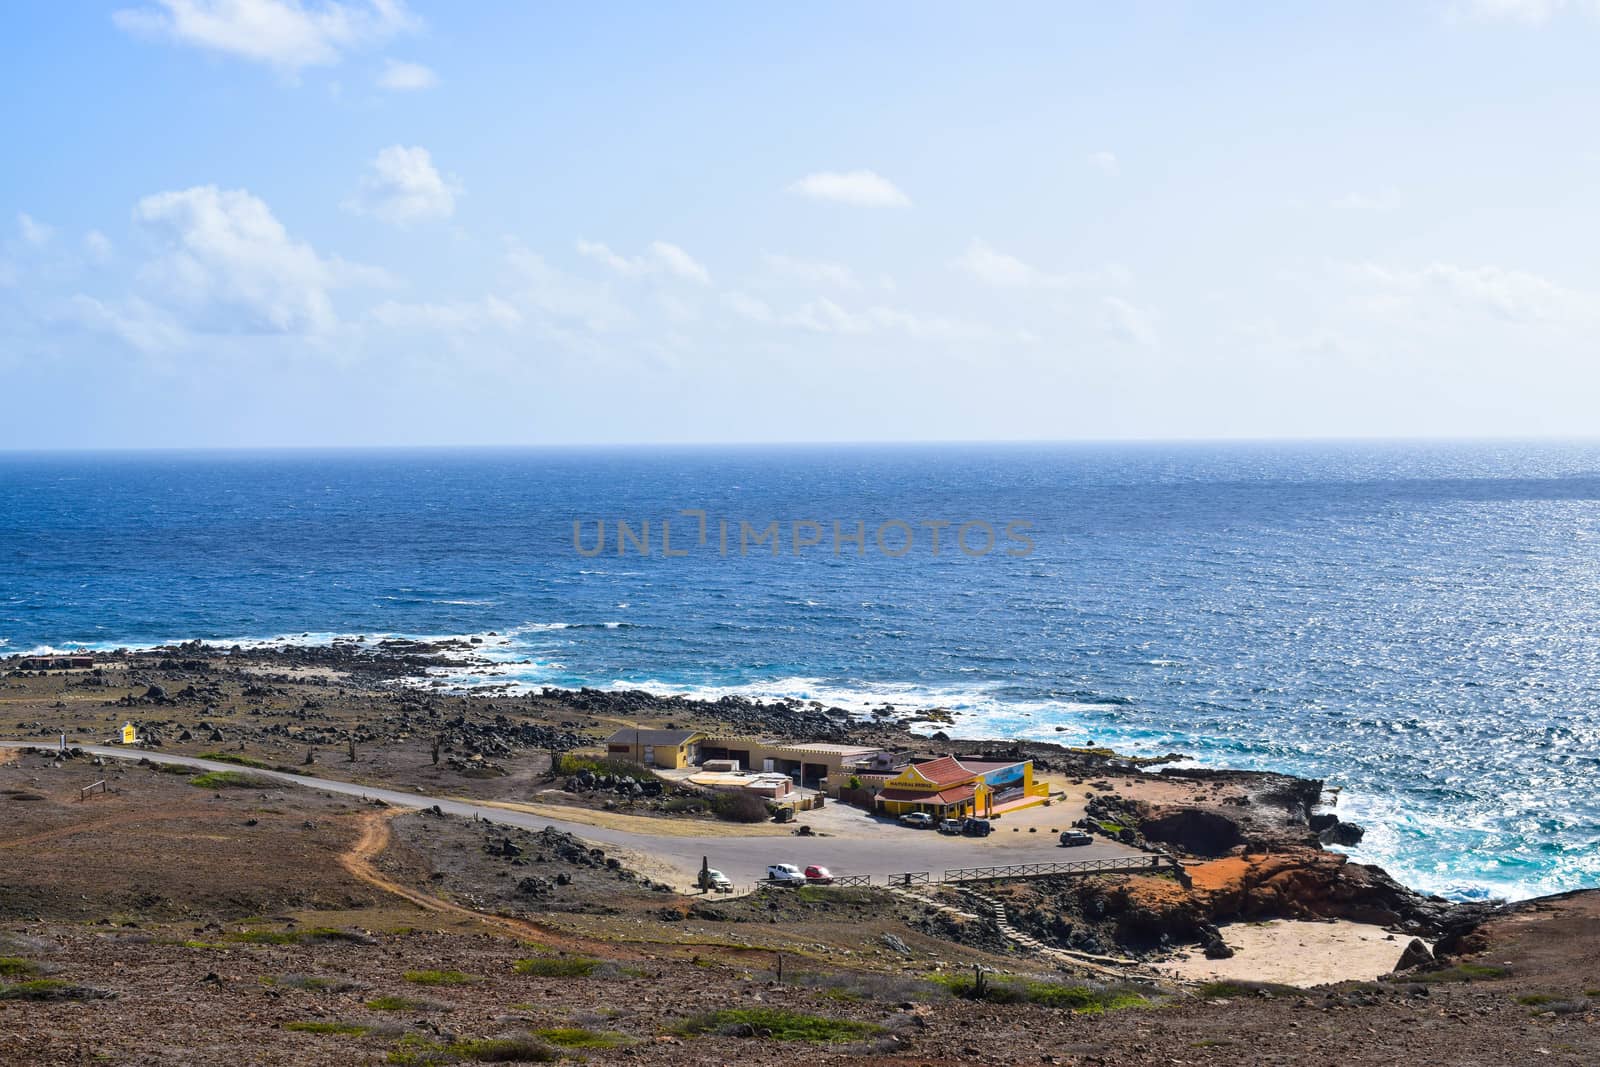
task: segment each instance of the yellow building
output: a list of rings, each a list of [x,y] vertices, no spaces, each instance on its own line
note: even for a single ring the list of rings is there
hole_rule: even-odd
[[[920,811],[939,817],[985,816],[1042,802],[1048,795],[1047,785],[1034,782],[1031,760],[1003,762],[968,760],[947,757],[911,764],[887,782],[876,798],[877,808],[894,816]]]
[[[690,730],[644,729],[627,728],[616,731],[607,741],[607,754],[609,758],[627,760],[644,766],[671,769],[683,769],[699,762],[699,744],[706,736],[703,732]]]

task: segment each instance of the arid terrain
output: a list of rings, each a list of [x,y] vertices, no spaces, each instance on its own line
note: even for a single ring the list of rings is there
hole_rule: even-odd
[[[1582,893],[1505,908],[1459,908],[1418,895],[1318,844],[1338,821],[1317,810],[1319,786],[1287,777],[1142,769],[1106,753],[1028,746],[1061,794],[1036,816],[1039,835],[1086,818],[1103,838],[1094,849],[1163,849],[1183,859],[1182,872],[1018,879],[980,887],[810,887],[706,897],[686,890],[670,858],[737,839],[781,851],[798,841],[787,826],[727,824],[671,798],[567,793],[551,759],[588,750],[618,725],[694,724],[778,736],[858,740],[930,753],[995,751],[1011,742],[959,742],[907,732],[928,710],[895,709],[862,724],[824,708],[728,702],[708,706],[635,694],[451,695],[414,685],[435,649],[226,651],[191,647],[111,659],[90,670],[0,676],[0,738],[35,746],[0,749],[0,1064],[428,1064],[572,1060],[654,1063],[1467,1064],[1600,1063],[1600,894]],[[414,805],[293,785],[266,776],[273,768],[424,798]],[[435,797],[456,801],[521,807],[518,825],[432,810]],[[150,746],[120,760],[70,750],[114,739],[131,722]],[[830,806],[814,827],[845,842],[866,816]],[[971,848],[1034,849],[1022,828]],[[1274,971],[1284,957],[1311,953],[1317,965]],[[1296,986],[1254,981],[1267,974],[1311,976]],[[139,755],[192,758],[191,765],[138,762]],[[656,837],[660,849],[613,846]],[[919,832],[864,826],[869,835]]]

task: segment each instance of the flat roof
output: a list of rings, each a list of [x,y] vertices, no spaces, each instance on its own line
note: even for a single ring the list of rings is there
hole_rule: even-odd
[[[701,735],[702,731],[692,730],[640,729],[624,728],[613,733],[607,740],[606,744],[634,744],[655,746],[680,745],[692,738]]]

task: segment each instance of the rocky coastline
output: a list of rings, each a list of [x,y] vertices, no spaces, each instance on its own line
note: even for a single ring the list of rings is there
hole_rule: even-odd
[[[196,741],[217,745],[291,743],[315,750],[429,740],[466,776],[502,773],[500,763],[529,750],[556,753],[597,745],[615,721],[724,730],[780,738],[875,745],[916,754],[1033,759],[1036,769],[1089,787],[1083,829],[1199,864],[1207,884],[1185,886],[1181,899],[1131,888],[1075,896],[1081,887],[1062,886],[1054,897],[1017,901],[1020,922],[1065,947],[1097,943],[1111,931],[1123,947],[1155,948],[1213,939],[1216,922],[1277,917],[1351,919],[1440,940],[1459,938],[1497,911],[1494,905],[1459,905],[1406,888],[1377,867],[1352,861],[1329,847],[1357,843],[1363,830],[1322,808],[1325,783],[1275,772],[1171,767],[1181,754],[1141,759],[1043,741],[952,737],[946,731],[914,732],[910,727],[950,720],[940,709],[883,706],[865,714],[793,699],[762,700],[730,695],[713,701],[634,690],[447,688],[436,685],[437,671],[489,670],[479,637],[426,642],[396,639],[223,646],[194,641],[156,649],[98,654],[95,670],[75,675],[73,686],[135,688],[116,704],[153,744]],[[250,679],[239,695],[262,705],[292,699],[292,707],[268,713],[258,706],[223,728],[212,721],[227,698],[217,678],[242,672]],[[353,726],[325,706],[354,689],[382,694],[381,712]],[[40,721],[7,724],[46,735],[50,725]],[[16,670],[20,657],[0,661],[0,674]]]

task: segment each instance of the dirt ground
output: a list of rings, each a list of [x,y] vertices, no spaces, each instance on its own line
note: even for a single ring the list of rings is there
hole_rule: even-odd
[[[331,1064],[459,1062],[482,1039],[511,1038],[589,1062],[690,1063],[908,1063],[1252,1064],[1318,1062],[1507,1064],[1538,1054],[1540,1063],[1588,1064],[1600,1057],[1600,903],[1587,894],[1526,910],[1488,927],[1471,967],[1436,981],[1359,983],[1309,990],[1248,985],[1147,990],[1143,1005],[1092,1015],[1029,1003],[995,1004],[960,999],[935,978],[968,975],[974,962],[1007,974],[1078,984],[1040,960],[956,944],[929,933],[919,909],[875,891],[829,890],[708,902],[661,892],[562,839],[289,792],[194,787],[186,777],[144,768],[56,768],[31,755],[0,767],[0,957],[25,980],[64,983],[86,998],[42,1003],[0,998],[0,1059],[7,1063]],[[871,1032],[817,1045],[730,1033],[688,1036],[683,1021],[705,1011],[770,1009],[873,1027]],[[79,779],[101,773],[119,791],[79,802]]]
[[[1436,969],[1304,989],[1258,981],[1296,977],[1249,964],[1267,955],[1243,943],[1228,981],[1108,985],[1008,943],[981,921],[961,922],[880,890],[810,888],[731,899],[683,896],[568,837],[252,783],[220,780],[117,762],[0,752],[0,1064],[433,1064],[564,1059],[649,1064],[900,1064],[1015,1063],[1262,1066],[1270,1064],[1596,1064],[1600,1054],[1600,894],[1579,894],[1520,907],[1457,940]],[[163,752],[224,752],[295,770],[312,747],[317,773],[354,781],[520,804],[550,785],[537,747],[475,761],[467,746],[493,747],[494,700],[431,696],[432,709],[314,665],[278,672],[258,664],[228,672],[117,667],[92,682],[74,675],[0,679],[0,736],[96,742],[130,719],[160,732]],[[1065,777],[1069,799],[1031,814],[1043,832],[1077,814],[1089,793],[1140,791],[1158,803],[1227,802],[1231,784]],[[553,703],[516,711],[543,729],[604,737],[613,722]],[[435,767],[431,742],[459,718],[455,743]],[[656,816],[593,805],[588,818],[606,822]],[[991,985],[984,999],[968,995],[976,966]],[[361,730],[357,762],[346,762],[343,737]],[[80,798],[80,789],[103,779],[107,791]],[[171,702],[140,702],[152,684]]]

